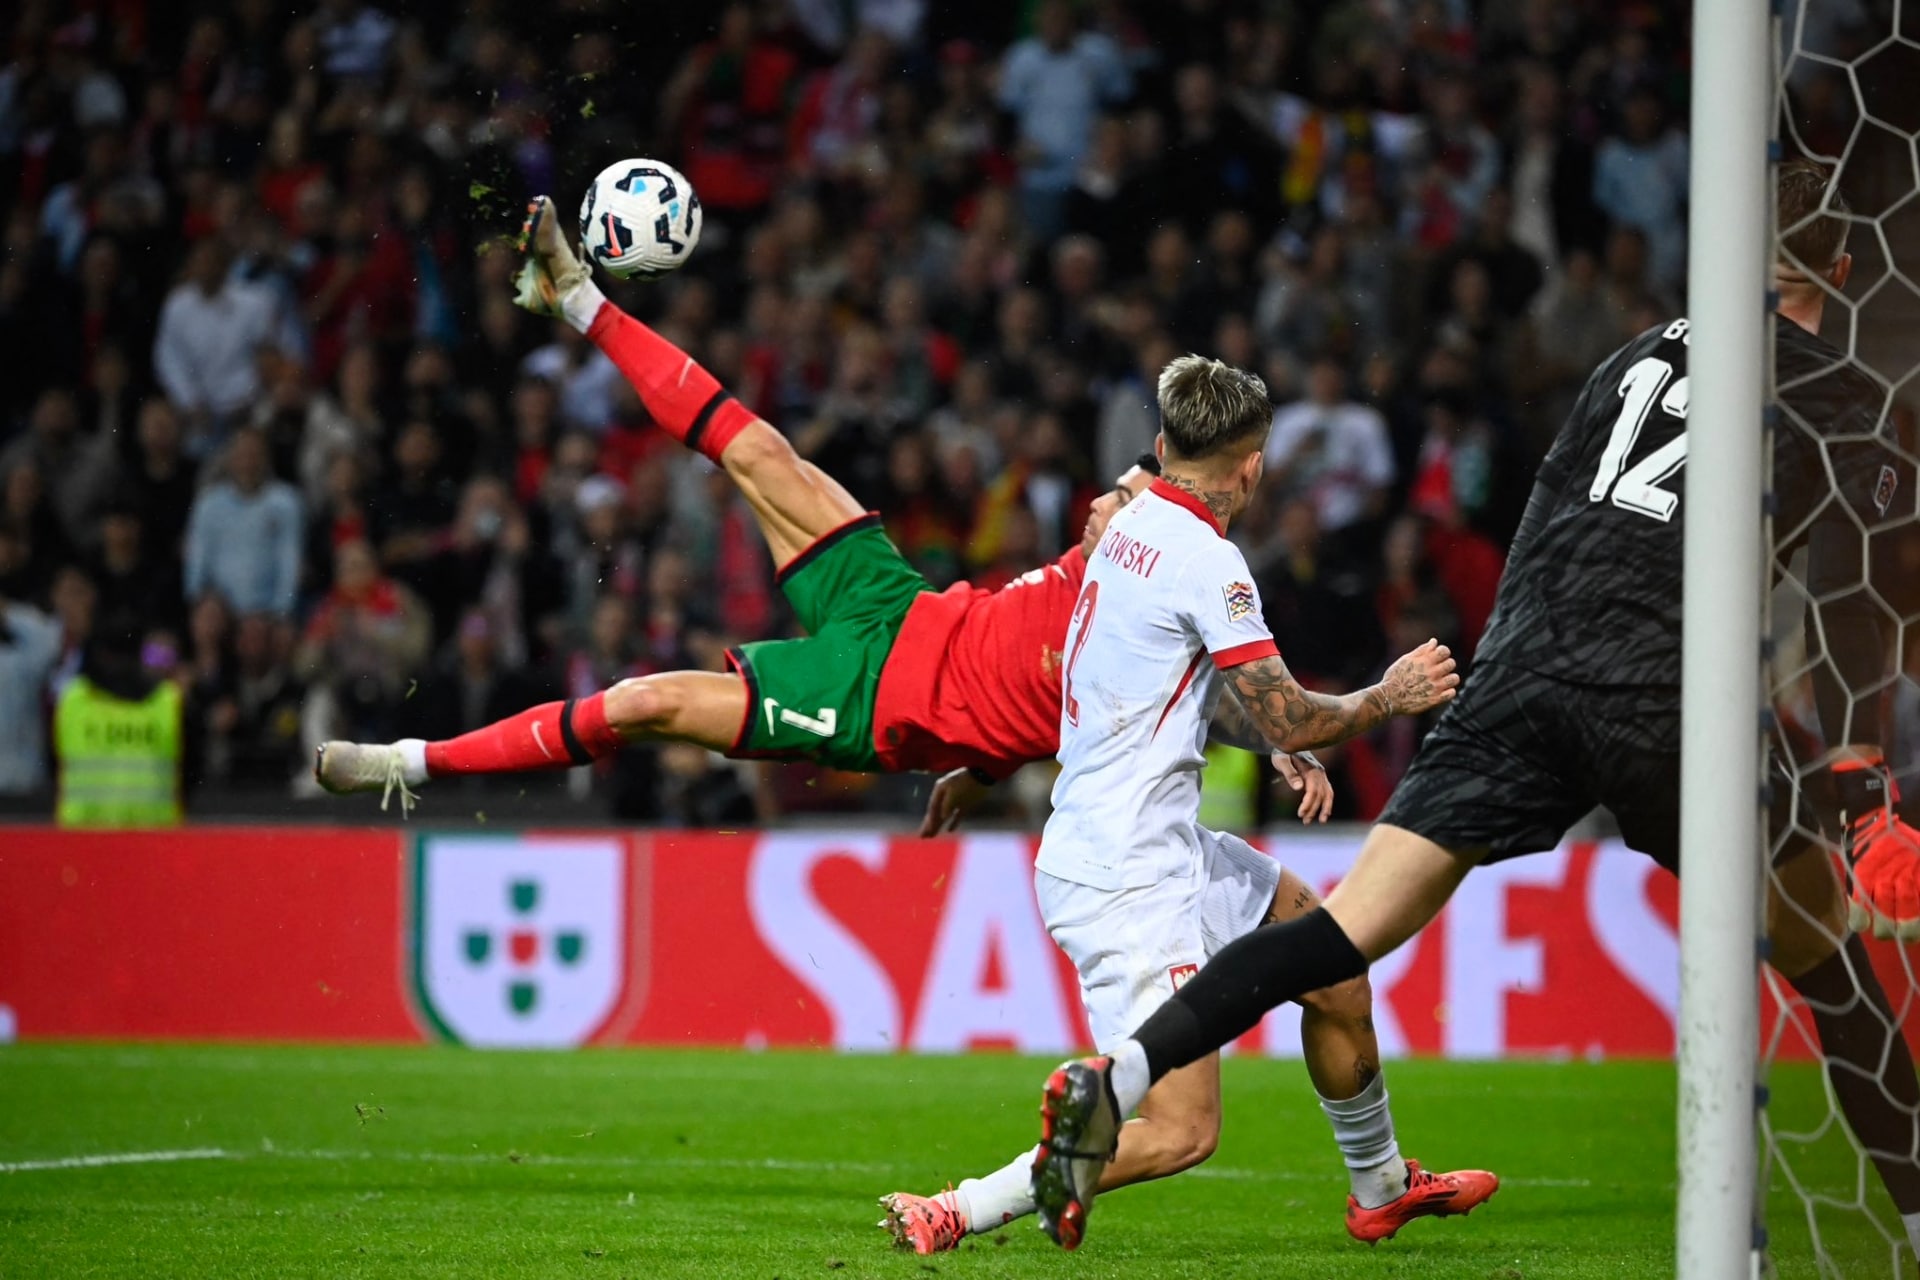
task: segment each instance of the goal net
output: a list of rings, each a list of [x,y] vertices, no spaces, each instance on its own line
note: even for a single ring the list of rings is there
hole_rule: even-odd
[[[1820,215],[1844,218],[1854,267],[1843,288],[1828,291],[1821,333],[1871,385],[1876,410],[1871,427],[1899,466],[1884,513],[1850,511],[1861,546],[1859,581],[1838,588],[1809,572],[1806,550],[1787,555],[1805,535],[1774,511],[1768,525],[1779,573],[1770,603],[1773,787],[1799,797],[1790,814],[1776,806],[1765,833],[1775,859],[1813,839],[1833,850],[1843,834],[1813,805],[1834,747],[1817,711],[1820,681],[1841,679],[1816,608],[1848,592],[1870,602],[1884,640],[1885,666],[1864,688],[1857,674],[1844,690],[1852,707],[1877,711],[1882,748],[1904,798],[1897,806],[1907,821],[1920,826],[1920,501],[1913,489],[1920,368],[1920,2],[1906,0],[1787,0],[1777,27],[1778,159],[1809,158],[1831,169],[1831,186]],[[1774,1275],[1818,1277],[1912,1276],[1916,1261],[1876,1156],[1914,1163],[1911,1123],[1886,1125],[1900,1151],[1876,1151],[1848,1124],[1847,1113],[1880,1102],[1882,1118],[1911,1116],[1910,1104],[1867,1067],[1883,1061],[1893,1037],[1920,1033],[1920,991],[1912,944],[1870,939],[1864,948],[1887,1003],[1879,1013],[1871,978],[1848,968],[1838,988],[1803,997],[1771,967],[1762,970],[1759,1241]],[[1790,382],[1776,371],[1769,399],[1772,433],[1819,430],[1796,415]],[[1856,1038],[1851,1052],[1824,1051],[1815,1025],[1848,1017]],[[1840,946],[1847,928],[1831,929],[1815,912],[1789,908],[1788,928],[1819,930]],[[1791,246],[1803,223],[1775,228],[1776,245]],[[1786,252],[1787,265],[1817,277],[1825,264],[1797,262]],[[1777,865],[1769,874],[1775,889],[1792,898]]]

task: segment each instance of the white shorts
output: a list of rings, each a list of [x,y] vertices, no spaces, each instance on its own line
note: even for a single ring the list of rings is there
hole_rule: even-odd
[[[1223,946],[1259,926],[1267,916],[1283,868],[1236,836],[1201,830],[1205,866],[1190,877],[1166,879],[1150,886],[1113,890],[1094,888],[1035,870],[1035,891],[1041,915],[1054,941],[1075,965],[1095,1047],[1103,1053],[1123,1041],[1188,978]]]

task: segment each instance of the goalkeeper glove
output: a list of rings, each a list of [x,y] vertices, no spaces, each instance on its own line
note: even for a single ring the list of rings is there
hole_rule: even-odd
[[[1846,761],[1832,767],[1833,779],[1845,826],[1842,848],[1851,876],[1850,924],[1858,932],[1870,927],[1877,937],[1920,938],[1920,833],[1894,815],[1892,806],[1900,797],[1882,761]]]

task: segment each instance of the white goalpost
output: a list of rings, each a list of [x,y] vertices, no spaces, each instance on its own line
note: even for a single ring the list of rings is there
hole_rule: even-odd
[[[1677,1273],[1681,1280],[1737,1280],[1756,1268],[1756,1078],[1762,830],[1760,792],[1765,694],[1761,648],[1766,556],[1763,541],[1763,425],[1768,365],[1767,296],[1772,229],[1768,150],[1774,116],[1771,12],[1760,0],[1698,0],[1694,8],[1688,298],[1690,324],[1682,724],[1682,844],[1686,868],[1680,895],[1681,997],[1679,1027]]]
[[[1888,769],[1911,803],[1920,787],[1920,494],[1920,422],[1920,50],[1920,0],[1695,0],[1693,40],[1688,308],[1690,324],[1682,721],[1682,838],[1676,1271],[1681,1280],[1734,1280],[1763,1274],[1836,1280],[1912,1273],[1916,1214],[1903,1221],[1887,1187],[1903,1179],[1909,1201],[1920,1139],[1910,1088],[1883,1074],[1910,1017],[1920,1020],[1920,943],[1870,945],[1879,983],[1847,961],[1851,990],[1807,998],[1761,964],[1768,854],[1803,839],[1838,840],[1812,798],[1825,767],[1814,676],[1838,677],[1814,603],[1867,596],[1889,643],[1886,675],[1844,693],[1879,706]],[[1775,222],[1774,165],[1786,156],[1808,156],[1832,173],[1820,215],[1846,221],[1854,271],[1843,292],[1828,289],[1822,333],[1854,387],[1869,386],[1876,422],[1804,420],[1810,400],[1778,399],[1769,318],[1777,236]],[[1773,527],[1774,437],[1789,431],[1823,438],[1827,486],[1839,485],[1827,445],[1865,441],[1888,458],[1871,512],[1832,492],[1863,538],[1858,581],[1821,597],[1795,548],[1804,528]],[[1764,787],[1782,767],[1799,801],[1783,830],[1770,829]],[[1813,1023],[1848,1017],[1849,1036],[1870,1042],[1827,1057]],[[1877,1142],[1861,1140],[1844,1113],[1876,1110]],[[1818,1076],[1787,1057],[1810,1057],[1827,1070]],[[1863,1103],[1863,1078],[1882,1092]]]

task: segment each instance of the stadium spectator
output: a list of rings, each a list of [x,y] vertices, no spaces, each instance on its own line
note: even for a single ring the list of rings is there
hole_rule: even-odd
[[[785,119],[798,62],[791,51],[759,35],[753,6],[739,1],[721,9],[715,38],[689,51],[661,97],[661,116],[683,155],[683,172],[696,187],[706,208],[723,216],[764,207],[776,188],[785,141]]]
[[[1602,141],[1595,154],[1593,199],[1601,211],[1621,224],[1639,230],[1647,239],[1649,264],[1654,280],[1683,281],[1685,256],[1685,209],[1688,188],[1689,150],[1686,137],[1666,122],[1663,104],[1653,89],[1637,88],[1626,100],[1622,133]]]
[[[1550,65],[1526,62],[1519,71],[1517,108],[1505,146],[1504,165],[1513,197],[1512,239],[1551,273],[1574,250],[1596,251],[1602,232],[1601,219],[1591,197],[1594,158],[1591,146],[1566,128],[1562,82]]]
[[[1345,373],[1339,361],[1324,356],[1314,362],[1307,376],[1307,396],[1278,410],[1267,446],[1268,487],[1280,495],[1307,497],[1314,507],[1318,531],[1333,535],[1378,518],[1383,512],[1387,494],[1396,477],[1395,461],[1384,418],[1376,409],[1347,398]]]
[[[1492,312],[1500,317],[1515,317],[1523,313],[1545,279],[1541,261],[1534,253],[1519,244],[1513,234],[1514,198],[1506,187],[1495,187],[1488,195],[1474,217],[1470,234],[1439,259],[1434,275],[1436,285],[1446,287],[1450,293],[1457,288],[1458,267],[1471,261],[1486,274],[1487,302]],[[1427,307],[1431,311],[1444,309],[1445,300],[1432,297]]]
[[[558,388],[561,416],[568,426],[598,435],[612,420],[614,388],[620,382],[619,373],[610,360],[570,327],[562,324],[553,327],[553,341],[531,352],[521,364],[522,377],[543,379]]]
[[[705,475],[707,498],[712,519],[698,526],[699,530],[681,549],[688,557],[696,580],[711,584],[715,625],[732,642],[762,639],[770,634],[776,609],[765,542],[756,525],[750,508],[725,473],[702,463],[696,465]]]
[[[47,789],[46,701],[49,681],[62,652],[62,629],[56,621],[0,592],[0,810],[36,798]]]
[[[332,588],[316,606],[293,658],[293,667],[309,689],[303,708],[303,743],[309,749],[343,732],[364,732],[392,736],[396,709],[430,651],[433,636],[432,619],[425,607],[404,584],[382,575],[372,548],[365,541],[349,541],[336,548]]]
[[[1045,239],[1063,226],[1067,194],[1092,137],[1095,120],[1102,109],[1120,104],[1131,91],[1131,75],[1110,38],[1093,31],[1077,31],[1074,10],[1062,0],[1046,0],[1035,13],[1035,34],[1011,46],[1001,64],[998,103],[1017,118],[1025,218],[1031,231]]]
[[[855,184],[884,167],[876,136],[882,92],[892,58],[891,43],[881,31],[869,27],[856,35],[843,56],[833,67],[814,76],[803,92],[790,126],[792,134],[790,168],[801,176],[826,182]]]
[[[274,476],[296,486],[309,506],[320,502],[326,490],[328,466],[337,454],[353,450],[359,443],[355,425],[331,398],[311,387],[303,363],[283,353],[271,350],[261,353],[264,387],[250,414],[250,424],[266,438]]]
[[[33,470],[63,546],[76,549],[88,545],[93,537],[92,520],[111,483],[115,465],[112,440],[80,429],[76,397],[64,388],[52,388],[42,393],[34,406],[26,433],[0,453],[0,473],[11,473],[24,467]]]
[[[243,617],[233,631],[230,662],[224,665],[214,680],[196,684],[188,702],[188,741],[194,745],[190,776],[194,785],[221,784],[277,789],[286,787],[304,761],[300,733],[304,690],[292,673],[285,648],[285,630],[263,614]]]
[[[478,475],[465,486],[447,542],[434,564],[434,575],[452,584],[449,594],[487,616],[494,650],[508,666],[517,667],[529,660],[526,624],[528,606],[541,603],[540,584],[530,573],[534,566],[530,522],[513,500],[505,483],[492,475]]]
[[[1278,514],[1271,543],[1256,550],[1248,565],[1254,570],[1267,621],[1277,644],[1286,646],[1290,667],[1304,680],[1330,681],[1342,687],[1359,687],[1385,651],[1366,592],[1367,577],[1358,565],[1325,542],[1315,503],[1303,497],[1285,501]]]
[[[228,251],[217,236],[208,235],[193,246],[181,281],[168,295],[160,313],[153,355],[155,376],[171,401],[189,419],[188,447],[193,456],[205,457],[219,444],[226,429],[248,409],[261,388],[257,360],[263,351],[286,336],[286,327],[268,290],[230,277]]]
[[[1181,66],[1175,75],[1175,115],[1161,177],[1176,190],[1208,192],[1209,199],[1185,204],[1181,211],[1191,235],[1201,237],[1219,208],[1237,209],[1266,226],[1275,218],[1280,206],[1280,157],[1271,140],[1257,132],[1223,101],[1217,70],[1203,62]]]
[[[382,565],[426,600],[436,620],[436,638],[448,635],[459,604],[451,585],[436,578],[434,564],[444,547],[457,511],[457,489],[441,468],[441,438],[431,422],[417,419],[406,424],[396,436],[392,450],[389,482],[372,501],[372,523]]]
[[[925,19],[929,0],[854,0],[850,4],[839,0],[786,0],[786,7],[804,34],[818,47],[828,50],[840,50],[863,29],[878,31],[898,46],[913,43]]]
[[[693,744],[667,743],[660,750],[661,777],[658,808],[653,818],[667,825],[688,828],[725,828],[750,824],[759,817],[755,799],[743,783],[739,767]]]
[[[31,460],[22,460],[0,473],[0,526],[8,536],[6,569],[9,594],[25,602],[43,601],[57,571],[72,560],[74,554],[45,500],[40,470]]]
[[[296,600],[304,525],[300,500],[293,487],[270,476],[266,442],[258,430],[237,430],[224,455],[224,478],[201,490],[190,512],[186,534],[184,587],[189,601],[209,592],[220,595],[236,612],[269,612],[280,618],[291,618]]]
[[[389,16],[357,0],[323,0],[317,22],[317,32],[327,74],[343,80],[372,80],[384,70],[395,31],[395,23]]]
[[[178,635],[184,630],[185,613],[182,588],[175,556],[156,552],[147,542],[143,520],[139,508],[128,501],[113,501],[102,511],[99,526],[99,544],[90,572],[98,593],[102,615],[139,619],[146,628]]]
[[[302,579],[303,598],[310,601],[324,594],[331,586],[336,549],[348,542],[370,540],[371,530],[367,466],[359,453],[344,451],[333,454],[328,463],[323,491],[308,512],[303,550]]]
[[[86,571],[76,564],[66,564],[56,570],[47,594],[52,614],[62,627],[62,653],[53,680],[56,693],[80,670],[87,646],[95,634],[98,615],[96,587]],[[133,620],[122,618],[118,621],[129,626]]]

